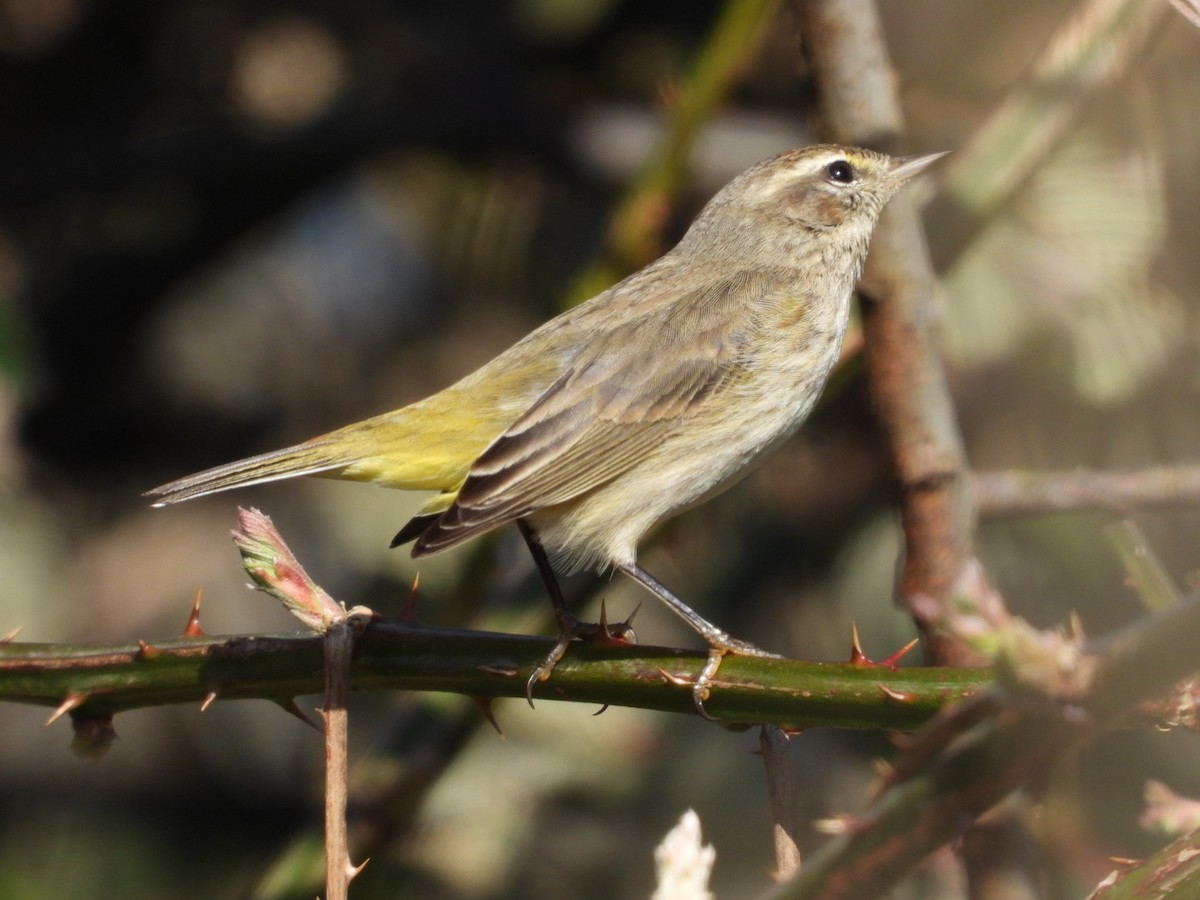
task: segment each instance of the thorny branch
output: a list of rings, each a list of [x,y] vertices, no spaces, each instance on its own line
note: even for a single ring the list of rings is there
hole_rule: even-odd
[[[0,646],[0,702],[21,702],[55,708],[73,696],[72,714],[108,718],[121,711],[167,704],[255,698],[285,703],[293,696],[322,693],[322,638],[303,635],[260,635],[142,642],[124,646],[80,646],[12,643]],[[820,663],[733,656],[727,658],[714,682],[709,710],[723,720],[755,724],[772,722],[789,729],[817,726],[908,730],[921,724],[950,700],[972,694],[992,682],[990,669],[950,670],[914,667],[893,670],[851,663]],[[550,638],[432,628],[380,619],[367,625],[355,642],[351,673],[354,691],[406,689],[457,693],[478,698],[525,698],[524,676],[541,663],[553,642]],[[705,652],[640,646],[595,648],[581,643],[572,646],[547,683],[546,699],[630,706],[667,712],[694,713],[689,684],[707,661]]]
[[[885,789],[861,816],[842,822],[841,834],[808,859],[800,875],[771,895],[774,900],[875,898],[884,894],[936,848],[959,837],[964,823],[978,818],[1019,787],[1036,782],[1054,762],[1102,730],[1118,724],[1142,702],[1158,696],[1196,669],[1194,646],[1200,639],[1200,598],[1193,596],[1185,603],[1138,622],[1091,649],[1065,638],[1061,649],[1073,648],[1075,665],[1063,666],[1054,651],[1039,655],[1035,646],[1026,645],[1012,661],[1014,674],[997,687],[943,712],[904,747],[884,780]],[[997,854],[993,844],[975,859]]]

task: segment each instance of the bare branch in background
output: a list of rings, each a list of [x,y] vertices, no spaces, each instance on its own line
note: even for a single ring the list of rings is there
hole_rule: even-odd
[[[927,212],[943,224],[940,233],[946,238],[935,250],[934,264],[938,271],[945,271],[998,210],[1008,203],[1047,156],[1063,141],[1093,98],[1117,84],[1167,19],[1167,6],[1159,0],[1088,0],[1080,4],[1043,49],[1025,82],[1013,91],[971,138],[967,145],[954,153],[941,177],[941,189]]]
[[[1200,465],[1176,465],[1126,472],[1087,470],[1044,472],[1005,471],[979,472],[974,475],[976,500],[980,516],[989,518],[1059,512],[1106,511],[1124,514],[1135,508],[1200,506]]]
[[[1200,29],[1200,0],[1170,0],[1171,5],[1189,22]]]

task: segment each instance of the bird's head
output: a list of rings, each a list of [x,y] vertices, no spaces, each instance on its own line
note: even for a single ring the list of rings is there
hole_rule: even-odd
[[[884,204],[901,186],[945,154],[939,153],[916,157],[893,157],[870,150],[827,144],[789,150],[754,165],[725,186],[702,210],[687,237],[735,254],[773,247],[798,249],[816,239],[819,243],[864,250]]]

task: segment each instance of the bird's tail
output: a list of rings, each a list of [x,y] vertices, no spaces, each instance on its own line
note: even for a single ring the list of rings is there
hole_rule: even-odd
[[[226,490],[295,477],[325,473],[344,468],[348,465],[345,455],[327,436],[282,449],[269,452],[216,467],[175,480],[146,492],[144,496],[151,498],[155,508]]]

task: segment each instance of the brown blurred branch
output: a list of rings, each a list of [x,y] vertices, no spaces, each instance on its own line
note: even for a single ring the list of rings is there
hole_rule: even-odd
[[[978,654],[936,626],[946,618],[953,592],[972,563],[975,516],[960,429],[932,325],[934,273],[915,201],[903,191],[890,205],[875,232],[867,268],[859,288],[868,383],[898,483],[904,547],[899,596],[924,635],[930,659],[944,665],[977,664]],[[801,5],[807,54],[820,92],[824,121],[833,139],[896,152],[902,140],[903,120],[892,69],[877,10],[872,0],[809,0]],[[1012,870],[1026,863],[968,842],[962,852],[974,854],[966,869],[975,884],[986,880],[992,870]],[[821,867],[807,866],[800,878],[823,896],[837,896],[837,879],[825,880]],[[944,809],[955,800],[946,785],[930,782],[931,793],[921,799]],[[894,826],[881,831],[885,842],[906,843]],[[956,819],[955,834],[971,819]]]
[[[902,193],[892,201],[875,234],[867,270],[860,288],[867,371],[876,413],[883,427],[898,482],[905,544],[899,597],[926,634],[932,659],[943,664],[975,664],[978,660],[964,648],[933,632],[932,625],[968,562],[975,523],[965,476],[965,456],[946,378],[931,328],[933,273],[919,220],[911,198]],[[902,117],[877,11],[870,0],[813,0],[802,5],[806,45],[820,89],[824,119],[833,139],[894,151],[900,140]]]
[[[771,811],[776,865],[772,877],[777,881],[784,881],[797,875],[801,867],[801,858],[796,836],[794,780],[792,776],[791,760],[788,750],[789,737],[782,731],[774,726],[763,726],[760,730],[759,742],[765,770]]]
[[[1134,509],[1169,506],[1195,506],[1200,504],[1200,465],[1176,465],[1124,472],[1079,469],[1070,471],[1038,472],[1009,471],[979,472],[974,475],[974,488],[980,516],[993,518],[1043,513],[1090,511],[1128,512]]]

